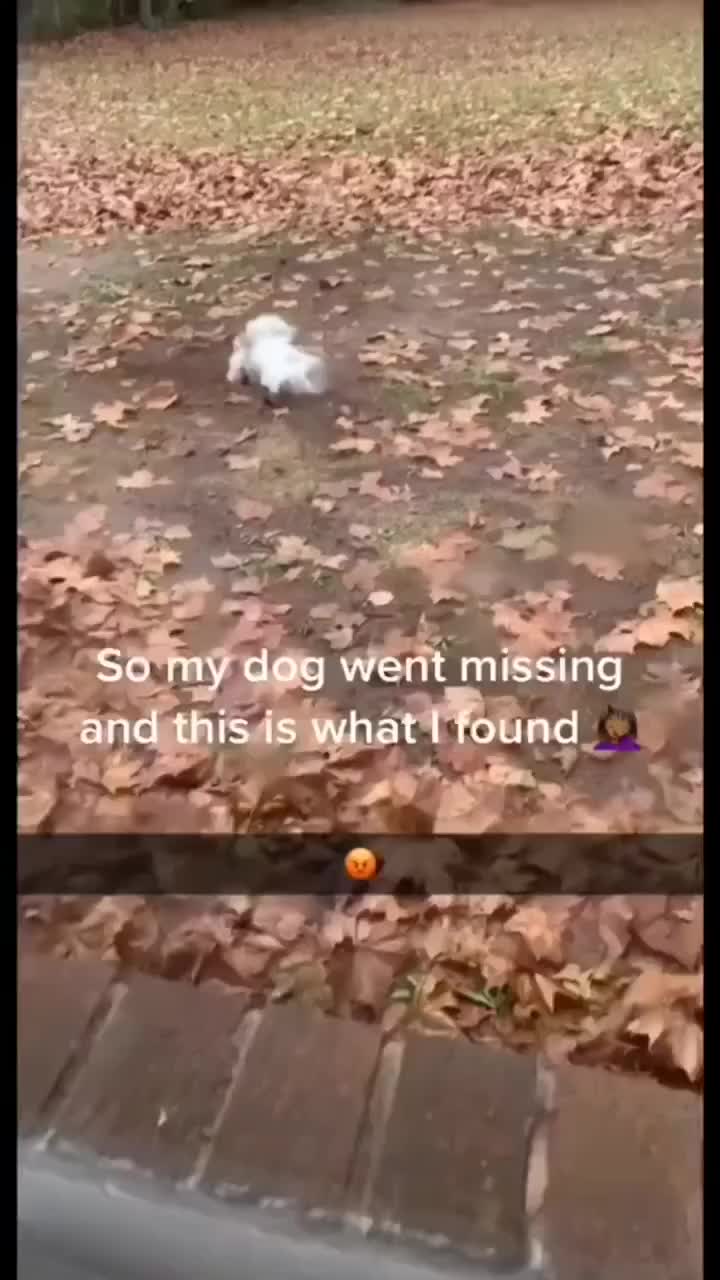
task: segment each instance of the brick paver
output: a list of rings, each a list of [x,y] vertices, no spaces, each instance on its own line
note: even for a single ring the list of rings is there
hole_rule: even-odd
[[[244,1191],[254,1197],[269,1196],[287,1198],[309,1208],[339,1209],[343,1206],[368,1095],[380,1047],[380,1035],[375,1027],[328,1018],[312,1010],[292,1005],[274,1007],[267,1011],[249,1050],[247,1061],[215,1144],[207,1172],[208,1185]]]
[[[536,1075],[534,1059],[462,1042],[414,1036],[408,1041],[370,1205],[372,1217],[424,1234],[445,1236],[494,1266],[507,1268],[521,1266],[526,1256],[525,1221],[525,1176],[530,1122],[535,1109]]]
[[[546,1207],[547,1241],[559,1280],[701,1280],[702,1105],[699,1097],[664,1088],[645,1078],[636,1079],[598,1070],[568,1067],[559,1071],[557,1085],[557,1113],[550,1131],[549,1186]]]
[[[241,997],[200,990],[148,976],[132,977],[127,992],[98,1040],[94,1044],[57,1123],[58,1141],[85,1148],[102,1157],[126,1160],[177,1181],[190,1176],[229,1088],[238,1051],[236,1038],[245,1006]]]
[[[51,1098],[100,1005],[112,979],[112,970],[100,964],[58,960],[54,957],[24,956],[20,958],[18,996],[18,1126],[21,1136],[30,1133],[42,1125]]]

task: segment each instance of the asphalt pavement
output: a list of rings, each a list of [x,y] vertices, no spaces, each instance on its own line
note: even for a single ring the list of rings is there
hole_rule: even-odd
[[[278,1206],[273,1209],[231,1205],[190,1192],[163,1190],[149,1179],[126,1170],[82,1164],[21,1143],[19,1150],[18,1235],[18,1280],[358,1280],[377,1275],[385,1280],[493,1280],[493,1273],[448,1255],[418,1256],[414,1248],[363,1238],[359,1233],[332,1229],[317,1222],[311,1229],[297,1224]],[[504,1280],[540,1280],[534,1273],[524,1271]]]

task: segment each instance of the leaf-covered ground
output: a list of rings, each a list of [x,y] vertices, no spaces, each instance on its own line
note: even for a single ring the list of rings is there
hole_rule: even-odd
[[[62,956],[101,957],[125,969],[161,974],[171,979],[246,990],[255,1004],[294,998],[338,1015],[379,1021],[387,1035],[409,1025],[431,1034],[462,1034],[475,1041],[496,1041],[521,1049],[541,1048],[552,1060],[610,1064],[626,1071],[650,1070],[669,1083],[701,1085],[703,1074],[703,990],[698,968],[703,928],[701,900],[657,897],[537,897],[524,901],[502,895],[440,896],[411,900],[383,894],[348,900],[237,896],[218,899],[129,898],[25,900],[22,929],[24,943]]]
[[[609,220],[667,227],[701,213],[701,9],[693,3],[611,3],[540,3],[517,7],[453,4],[374,9],[365,13],[245,16],[231,23],[194,24],[155,37],[139,31],[88,37],[34,53],[23,69],[21,108],[23,183],[20,210],[21,233],[31,239],[63,230],[91,238],[111,230],[232,227],[244,238],[284,228],[351,234],[359,228],[465,226],[508,211],[545,226],[591,225]]]
[[[253,20],[162,35],[94,37],[33,56],[25,79],[21,195],[22,496],[21,597],[21,829],[28,832],[362,830],[390,833],[683,832],[701,828],[702,370],[698,33],[688,7],[539,6],[502,12],[461,6],[292,20]],[[439,897],[413,905],[389,896],[341,905],[239,901],[153,910],[145,903],[40,903],[30,912],[34,941],[74,952],[97,951],[182,978],[239,982],[263,996],[299,993],[332,1009],[510,1041],[701,1078],[700,902],[629,897],[619,889],[612,899]],[[551,654],[563,646],[577,656],[623,655],[624,679],[617,697],[593,685],[367,686],[360,709],[373,718],[440,717],[440,743],[317,747],[309,719],[359,705],[338,671],[339,656],[442,654],[451,673],[463,655]],[[244,312],[273,304],[326,345],[336,368],[328,401],[273,412],[223,382],[230,340]],[[329,678],[321,692],[230,678],[215,698],[207,688],[98,683],[94,655],[108,645],[162,662],[175,653],[324,655]],[[148,750],[80,747],[77,734],[85,716],[170,714],[187,704],[204,715],[240,714],[259,727],[267,710],[295,717],[300,733],[294,747],[268,747],[257,728],[248,747],[179,747],[168,734]],[[491,719],[566,714],[577,706],[583,727],[580,747],[458,745],[453,728],[460,708]],[[612,699],[637,711],[642,753],[609,759],[592,752],[597,718]]]

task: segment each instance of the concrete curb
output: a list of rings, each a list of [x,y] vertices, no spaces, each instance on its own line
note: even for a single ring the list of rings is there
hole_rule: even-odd
[[[122,982],[104,965],[29,957],[21,962],[19,1059],[21,1132],[26,1188],[66,1177],[71,1165],[84,1171],[86,1200],[100,1179],[134,1176],[119,1203],[136,1205],[151,1192],[190,1209],[189,1195],[247,1231],[310,1241],[329,1231],[349,1258],[358,1247],[384,1250],[383,1261],[410,1249],[417,1267],[458,1271],[472,1264],[475,1275],[544,1276],[549,1280],[700,1280],[702,1104],[696,1096],[663,1089],[652,1082],[572,1067],[551,1073],[534,1058],[448,1039],[414,1036],[384,1044],[376,1027],[333,1019],[294,1005],[250,1011],[239,996],[138,975]],[[36,1194],[33,1231],[42,1236]],[[30,1157],[61,1162],[42,1170]]]

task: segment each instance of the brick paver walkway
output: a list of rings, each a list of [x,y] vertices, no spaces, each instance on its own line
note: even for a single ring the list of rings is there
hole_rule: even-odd
[[[512,1273],[536,1259],[559,1280],[700,1280],[701,1262],[702,1103],[696,1096],[599,1070],[564,1068],[548,1081],[534,1058],[454,1040],[416,1036],[384,1044],[376,1027],[336,1019],[293,1005],[251,1011],[240,996],[137,975],[123,982],[101,965],[34,957],[21,958],[19,1004],[19,1131],[24,1138],[42,1137],[56,1152],[129,1163],[172,1183],[188,1182],[223,1198],[290,1203],[299,1217],[318,1214],[380,1234],[453,1247],[489,1268]]]

